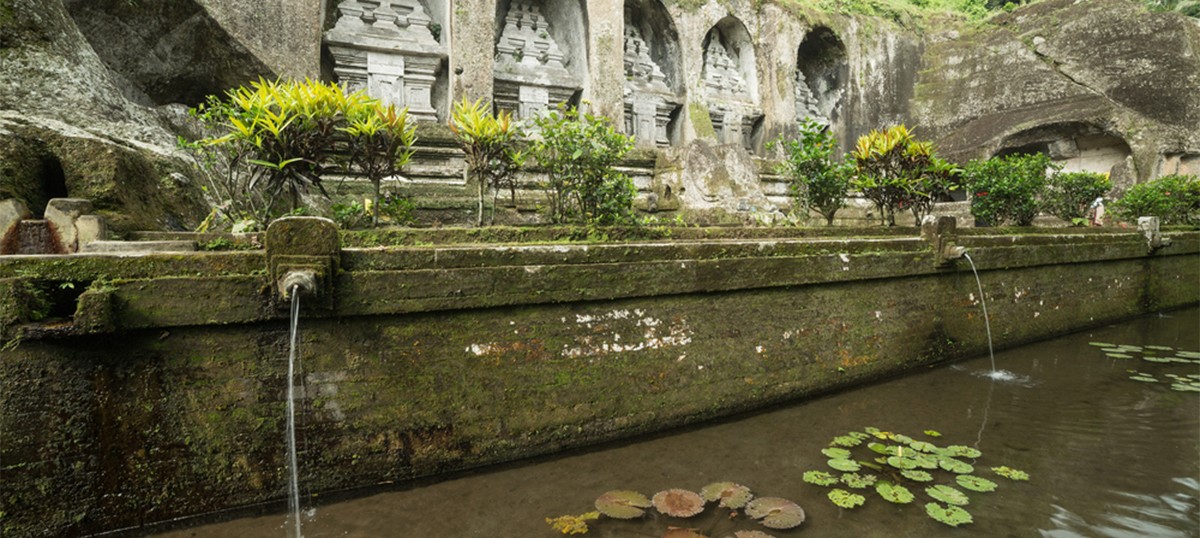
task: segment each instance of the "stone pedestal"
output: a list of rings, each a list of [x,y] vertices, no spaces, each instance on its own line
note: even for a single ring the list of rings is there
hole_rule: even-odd
[[[497,44],[494,77],[495,103],[499,109],[512,113],[516,119],[534,119],[561,103],[569,101],[581,87],[579,81],[566,69],[567,59],[551,34],[548,20],[542,15],[539,2],[528,0],[514,0],[505,18],[504,28]]]

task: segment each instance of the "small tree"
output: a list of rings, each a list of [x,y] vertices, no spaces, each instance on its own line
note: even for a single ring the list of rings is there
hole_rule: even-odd
[[[786,153],[785,160],[777,168],[777,172],[789,178],[789,191],[799,207],[807,211],[816,211],[825,218],[827,226],[831,226],[837,213],[845,204],[845,199],[853,172],[853,166],[832,157],[836,149],[836,139],[824,126],[810,119],[804,119],[799,128],[797,140],[778,140]]]
[[[1200,179],[1192,175],[1167,175],[1149,182],[1134,185],[1119,199],[1114,204],[1114,212],[1123,220],[1132,222],[1141,216],[1159,216],[1165,224],[1200,224]]]
[[[372,226],[378,226],[381,207],[381,185],[384,178],[396,175],[412,156],[411,146],[415,143],[415,126],[410,124],[406,109],[398,111],[392,104],[387,106],[358,106],[348,110],[346,127],[340,129],[348,135],[347,148],[347,164],[362,173],[373,185],[373,201],[371,213]]]
[[[558,110],[551,112],[536,122],[540,130],[540,139],[533,143],[532,152],[549,177],[550,219],[555,222],[574,222],[592,225],[610,225],[632,221],[632,201],[637,191],[629,177],[615,170],[615,165],[633,148],[633,139],[615,130],[607,119],[560,106]]]
[[[1041,199],[1046,184],[1048,171],[1056,171],[1058,167],[1052,164],[1049,158],[1042,153],[1030,155],[1012,155],[984,160],[971,161],[965,168],[964,174],[971,194],[971,212],[977,218],[991,225],[1000,225],[1010,221],[1019,226],[1029,226],[1040,210]]]
[[[1045,211],[1075,226],[1085,225],[1088,211],[1094,201],[1108,192],[1113,187],[1108,175],[1084,171],[1086,172],[1061,172],[1053,174],[1048,181],[1044,197],[1044,205]]]
[[[506,111],[494,116],[491,110],[491,105],[478,100],[473,103],[464,100],[454,105],[450,127],[465,154],[467,173],[477,184],[478,194],[477,226],[483,226],[484,193],[489,189],[493,191],[492,214],[493,222],[497,195],[501,188],[508,188],[514,204],[516,203],[515,186],[515,174],[522,166],[525,158],[524,153],[515,148],[515,143],[522,135],[521,129]]]
[[[951,190],[955,190],[958,171],[952,165],[936,157],[932,143],[917,141],[903,124],[882,131],[874,130],[860,138],[851,154],[858,172],[851,184],[875,204],[880,213],[881,224],[894,226],[896,209],[909,208],[919,224],[922,216],[930,210],[936,201],[946,198]]]

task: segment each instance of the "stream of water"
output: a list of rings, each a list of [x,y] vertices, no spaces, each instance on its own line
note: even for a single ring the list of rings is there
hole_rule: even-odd
[[[300,305],[300,286],[293,286],[291,290],[288,372],[286,398],[286,445],[289,468],[288,493],[289,507],[288,516],[289,538],[302,538],[302,524],[296,439],[296,411],[295,392],[298,349],[298,332]]]
[[[729,480],[746,485],[759,496],[779,496],[795,501],[805,508],[809,519],[796,530],[768,532],[775,536],[916,537],[973,536],[1110,537],[1190,537],[1200,535],[1200,393],[1172,391],[1166,384],[1131,381],[1131,372],[1184,375],[1200,373],[1200,366],[1108,357],[1089,341],[1169,347],[1200,351],[1200,310],[1190,309],[1130,321],[996,353],[994,363],[1014,375],[1006,381],[989,378],[990,359],[982,357],[798,404],[693,429],[485,471],[424,486],[383,492],[316,508],[304,523],[307,537],[558,537],[543,518],[589,511],[596,496],[611,489],[634,489],[647,495],[672,487],[696,490],[711,482]],[[927,428],[941,432],[938,444],[965,444],[981,450],[980,466],[1006,465],[1029,472],[1029,482],[1014,482],[982,472],[1000,483],[996,492],[970,494],[974,523],[963,529],[953,529],[926,517],[921,504],[891,505],[868,491],[866,505],[850,511],[835,507],[826,497],[827,489],[802,482],[805,470],[829,470],[821,451],[836,436],[868,426],[919,437]],[[165,537],[283,536],[282,518],[272,514],[165,533]],[[593,525],[589,537],[661,536],[666,523],[695,525],[665,518],[639,522],[604,521]],[[730,535],[718,529],[713,538]]]

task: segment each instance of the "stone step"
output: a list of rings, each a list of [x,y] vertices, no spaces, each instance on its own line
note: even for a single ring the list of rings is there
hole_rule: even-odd
[[[82,246],[81,252],[90,253],[139,254],[161,252],[192,252],[197,250],[195,241],[95,241]]]

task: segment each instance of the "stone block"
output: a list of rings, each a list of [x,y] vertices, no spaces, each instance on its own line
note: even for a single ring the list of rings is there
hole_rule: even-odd
[[[81,215],[75,222],[77,243],[79,250],[85,249],[88,244],[106,239],[107,229],[105,221],[101,216],[95,215]]]
[[[7,199],[0,202],[0,242],[18,225],[21,220],[28,219],[31,215],[24,203],[16,199]]]
[[[73,253],[78,251],[78,234],[76,228],[76,221],[82,216],[92,211],[92,204],[90,200],[75,198],[56,198],[49,201],[45,213],[45,219],[53,225],[61,245],[66,253]]]

